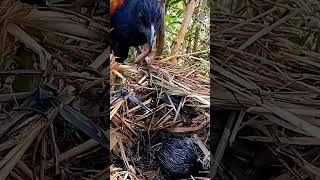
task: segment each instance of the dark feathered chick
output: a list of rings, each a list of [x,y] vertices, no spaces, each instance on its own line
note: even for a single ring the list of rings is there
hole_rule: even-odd
[[[171,180],[175,180],[187,178],[190,175],[196,175],[201,168],[201,163],[197,160],[197,156],[196,151],[193,140],[190,138],[184,137],[177,135],[172,134],[167,137],[162,138],[162,142],[160,148],[156,153],[156,156],[159,162],[162,171],[166,178]],[[164,136],[168,136],[168,134],[164,134]]]
[[[117,62],[123,62],[128,56],[129,48],[132,46],[139,46],[143,45],[147,43],[150,50],[151,50],[156,36],[163,22],[163,17],[164,13],[163,9],[159,0],[110,0],[110,12],[112,28],[110,35],[111,35],[111,49],[115,56],[119,57]]]

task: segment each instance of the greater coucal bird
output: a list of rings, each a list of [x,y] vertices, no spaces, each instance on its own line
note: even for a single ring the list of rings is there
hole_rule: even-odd
[[[135,47],[143,45],[147,43],[150,51],[151,51],[156,36],[163,22],[164,11],[162,6],[160,0],[110,0],[110,15],[111,19],[112,29],[110,33],[111,45],[111,49],[116,57],[120,57],[116,59],[119,62],[123,62],[128,56],[129,48],[133,46]]]

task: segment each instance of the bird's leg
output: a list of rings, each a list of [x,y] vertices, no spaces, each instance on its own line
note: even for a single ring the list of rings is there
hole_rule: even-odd
[[[137,55],[138,54],[135,60],[135,63],[138,63],[140,61],[145,61],[145,57],[147,57],[151,52],[151,50],[149,49],[142,52],[139,48],[140,47],[135,47],[137,51]]]
[[[137,51],[138,56],[136,58],[135,63],[143,67],[148,71],[149,71],[148,64],[145,58],[146,57],[150,54],[150,52],[152,51],[148,50],[142,52],[139,47],[135,47]]]

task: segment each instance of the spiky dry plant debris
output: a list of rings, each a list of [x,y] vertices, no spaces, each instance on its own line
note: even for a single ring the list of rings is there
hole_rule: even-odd
[[[111,96],[110,117],[112,128],[119,128],[119,132],[111,136],[111,155],[115,160],[114,163],[119,167],[126,169],[126,171],[117,171],[113,176],[116,180],[122,173],[122,178],[133,179],[137,178],[129,175],[133,173],[141,179],[161,178],[162,176],[159,167],[159,161],[157,161],[154,153],[157,146],[156,139],[159,138],[159,132],[187,134],[188,135],[202,132],[201,138],[197,141],[203,141],[207,138],[210,117],[209,109],[210,105],[209,94],[209,80],[205,78],[197,71],[193,71],[185,67],[154,61],[148,62],[148,72],[135,65],[121,65],[115,62],[112,56],[111,63]],[[146,111],[140,106],[136,106],[130,102],[128,95],[119,99],[118,94],[125,88],[128,93],[132,93],[140,99],[142,104],[152,110]],[[115,159],[121,159],[126,166],[121,166]],[[208,148],[208,144],[202,144],[205,149]],[[203,153],[199,153],[199,158],[204,157]],[[166,101],[168,96],[172,101]],[[179,162],[179,158],[175,161]],[[118,99],[117,101],[112,99]]]
[[[65,8],[49,7],[38,8],[12,0],[5,0],[0,2],[1,6],[0,12],[1,42],[1,66],[0,73],[2,84],[0,97],[1,107],[0,116],[1,120],[0,155],[0,179],[10,178],[14,179],[29,178],[46,179],[50,178],[81,179],[104,179],[110,175],[113,179],[141,179],[160,178],[156,163],[152,156],[158,146],[153,147],[153,141],[151,136],[156,135],[156,131],[161,131],[192,134],[197,133],[200,137],[196,141],[199,146],[199,157],[203,160],[208,160],[208,153],[209,95],[208,67],[199,66],[198,69],[187,68],[155,62],[150,63],[150,73],[131,65],[116,64],[112,55],[109,60],[109,46],[103,41],[108,35],[108,18],[95,14],[95,2],[90,6],[80,5],[78,13]],[[110,108],[110,118],[106,116],[109,106],[105,104],[108,95],[105,87],[111,78],[111,97],[120,89],[126,88],[129,94],[138,97],[145,106],[152,110],[146,113],[129,101],[127,95],[120,99]],[[189,59],[197,63],[203,59],[195,56],[204,52],[200,52],[195,54],[177,55],[178,59]],[[106,142],[106,136],[110,133],[111,158],[104,147]],[[109,158],[116,159],[117,166],[107,164]],[[161,97],[165,94],[171,98],[175,104],[170,103]],[[106,132],[107,126],[111,120],[111,130]],[[154,167],[148,166],[149,161]]]
[[[0,103],[1,101],[0,122],[0,179],[41,179],[60,178],[71,179],[105,178],[108,159],[106,151],[107,139],[106,134],[109,134],[105,115],[107,110],[106,99],[106,88],[107,80],[101,71],[108,60],[109,53],[107,44],[103,41],[108,32],[108,26],[107,18],[103,16],[99,19],[91,7],[81,6],[81,14],[66,9],[47,7],[39,8],[18,2],[14,0],[5,0],[0,2],[1,58],[0,66],[1,86]]]
[[[318,36],[319,26],[319,15],[320,5],[318,1],[263,1],[245,1],[237,0],[232,9],[219,1],[212,13],[211,23],[214,31],[211,35],[211,47],[212,51],[211,59],[214,87],[213,108],[227,110],[238,113],[234,118],[234,124],[229,138],[224,140],[231,145],[250,141],[258,147],[267,147],[263,150],[252,150],[252,152],[273,159],[271,163],[263,159],[255,158],[254,163],[242,163],[247,165],[247,170],[252,170],[254,175],[263,174],[256,169],[270,167],[280,164],[280,168],[273,168],[269,174],[263,177],[273,179],[316,179],[320,174],[318,155],[314,153],[319,147],[320,127],[319,118],[320,112],[319,89],[319,40]],[[230,176],[229,172],[233,172],[235,177],[241,175],[233,170],[228,168],[224,173],[220,172],[219,176]],[[220,167],[233,167],[229,158],[228,162],[221,160]],[[240,150],[239,146],[235,145],[231,153]],[[224,152],[229,153],[229,149]],[[247,146],[243,144],[242,148]]]

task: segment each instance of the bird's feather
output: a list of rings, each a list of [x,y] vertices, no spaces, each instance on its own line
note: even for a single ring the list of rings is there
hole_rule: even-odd
[[[110,0],[110,10],[112,29],[110,36],[111,36],[111,49],[114,53],[115,56],[119,57],[118,61],[122,62],[128,57],[129,47],[134,46],[140,46],[150,42],[150,34],[154,33],[149,33],[151,26],[155,31],[155,36],[159,30],[163,20],[164,11],[159,1],[160,0]]]
[[[116,12],[116,10],[120,8],[124,3],[124,0],[110,0],[110,16],[113,16],[114,12]]]

